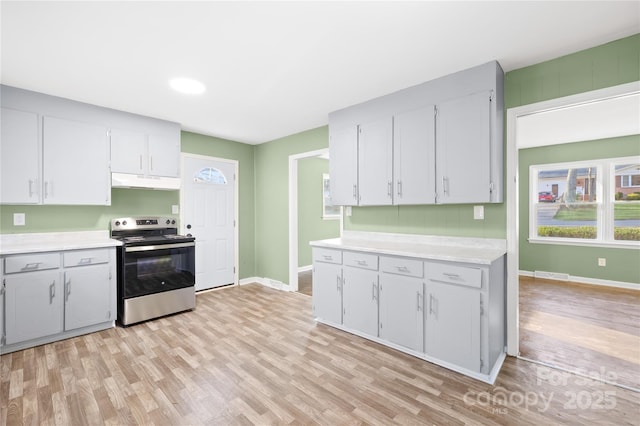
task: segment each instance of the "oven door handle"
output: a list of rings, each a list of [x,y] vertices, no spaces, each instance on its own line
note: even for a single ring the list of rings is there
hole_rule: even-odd
[[[195,247],[195,242],[189,242],[185,243],[165,244],[156,245],[140,246],[125,247],[125,252],[136,252],[157,250],[178,248],[191,247]]]

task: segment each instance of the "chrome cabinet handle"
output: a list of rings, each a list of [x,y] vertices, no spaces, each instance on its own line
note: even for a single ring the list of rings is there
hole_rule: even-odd
[[[35,270],[39,268],[40,262],[36,262],[32,263],[28,263],[20,270],[25,271]]]
[[[433,314],[433,296],[431,293],[429,296],[429,314]]]
[[[417,311],[420,312],[421,310],[420,297],[421,295],[419,291],[417,291]]]
[[[29,179],[28,184],[29,193],[29,197],[30,199],[33,195],[33,187],[32,189],[33,184],[33,180]]]
[[[93,259],[92,257],[88,257],[86,258],[81,258],[78,264],[81,265],[91,264]]]
[[[390,180],[388,183],[387,193],[388,197],[392,197],[393,184]]]
[[[407,273],[411,272],[409,270],[406,266],[396,266],[396,268],[399,272],[403,272]]]
[[[71,293],[71,284],[70,280],[65,282],[65,302],[68,301],[70,293]]]
[[[449,193],[449,180],[447,177],[443,176],[442,179],[442,184],[443,194],[448,195]]]
[[[353,198],[356,199],[357,199],[357,186],[355,183],[353,186]]]
[[[443,273],[443,275],[450,279],[455,280],[461,280],[461,278],[458,274],[452,273]]]
[[[372,285],[372,300],[376,300],[376,293],[375,295],[376,287],[375,282],[373,282]]]
[[[50,303],[51,305],[53,301],[53,299],[55,296],[55,280],[54,280],[49,287],[49,291]]]
[[[142,153],[139,157],[140,169],[141,170],[143,170],[143,157]]]
[[[402,195],[402,181],[398,181],[397,186],[397,195],[401,197]]]
[[[356,263],[361,266],[367,266],[367,261],[365,260],[356,260]]]
[[[48,187],[49,183],[46,181],[45,180],[44,189],[44,194],[45,198],[48,198]]]
[[[332,256],[328,255],[323,255],[324,260],[325,260],[329,261],[332,260]]]

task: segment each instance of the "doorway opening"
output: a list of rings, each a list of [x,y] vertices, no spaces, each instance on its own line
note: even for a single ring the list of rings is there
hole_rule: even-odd
[[[610,104],[624,98],[633,105],[640,93],[640,82],[627,84],[519,107],[507,110],[507,193],[516,195],[507,205],[507,350],[509,355],[518,356],[551,367],[581,375],[593,376],[595,372],[600,380],[638,391],[637,377],[624,378],[625,374],[616,374],[631,366],[636,371],[640,371],[640,329],[638,318],[638,289],[628,290],[574,283],[527,278],[528,271],[520,271],[519,255],[521,232],[529,229],[528,223],[520,223],[521,210],[532,196],[522,192],[518,181],[530,171],[518,169],[521,149],[640,134],[636,107],[612,108]],[[605,343],[593,341],[596,333],[603,335]],[[608,314],[612,309],[621,311],[623,318]]]
[[[335,220],[324,217],[323,202],[323,190],[328,171],[328,158],[329,152],[328,148],[293,155],[289,156],[289,290],[309,295],[312,293],[311,249],[308,241],[337,237],[341,236],[342,228],[342,210],[336,215]]]

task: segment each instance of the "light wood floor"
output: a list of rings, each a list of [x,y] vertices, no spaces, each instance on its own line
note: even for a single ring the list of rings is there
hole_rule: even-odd
[[[298,274],[298,292],[312,297],[312,271],[310,270],[308,271],[303,271]]]
[[[520,352],[522,356],[573,371],[585,373],[598,372],[599,376],[606,374],[611,381],[640,390],[640,291],[520,277]]]
[[[196,310],[128,327],[113,329],[0,356],[0,424],[119,425],[149,424],[170,425],[320,424],[325,425],[360,424],[469,424],[473,425],[638,424],[640,394],[569,375],[559,376],[530,362],[508,357],[495,385],[488,385],[358,337],[315,323],[311,314],[311,298],[297,293],[287,293],[253,284],[198,294]]]

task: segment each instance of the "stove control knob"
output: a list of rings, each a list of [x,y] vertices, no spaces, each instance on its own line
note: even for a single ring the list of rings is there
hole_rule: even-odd
[[[171,219],[171,224],[174,225],[176,224],[176,220],[174,218],[172,221]]]
[[[167,226],[168,225],[172,222],[168,219],[166,221]]]
[[[126,220],[122,222],[122,225],[125,226],[127,225],[127,221]]]
[[[116,221],[115,224],[115,226],[120,226],[121,222],[120,224],[120,221]]]

